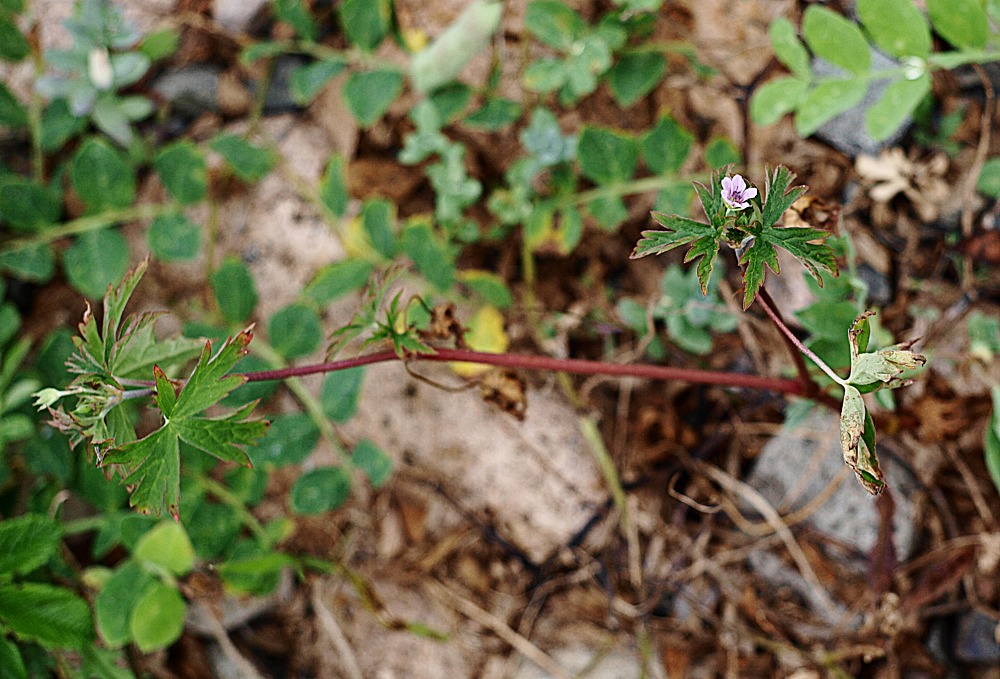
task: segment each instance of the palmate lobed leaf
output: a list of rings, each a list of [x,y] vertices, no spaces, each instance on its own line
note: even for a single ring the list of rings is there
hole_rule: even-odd
[[[826,269],[836,276],[839,272],[833,250],[823,242],[830,234],[826,231],[804,227],[778,227],[776,223],[794,202],[806,192],[806,186],[792,186],[796,175],[782,165],[771,171],[766,171],[765,194],[760,211],[760,220],[743,229],[752,236],[753,240],[740,258],[740,263],[744,268],[744,311],[752,303],[764,282],[765,267],[770,268],[776,275],[780,273],[776,248],[781,247],[794,256],[810,273],[819,284],[823,285],[820,268]]]
[[[686,262],[701,257],[698,267],[698,276],[703,292],[707,291],[709,281],[722,237],[722,228],[677,215],[667,215],[655,212],[651,215],[665,229],[644,231],[630,258],[635,259],[654,254],[660,254],[690,243],[691,247],[685,258]]]
[[[252,403],[232,413],[216,418],[198,416],[202,411],[215,404],[247,380],[244,376],[227,374],[246,353],[252,335],[249,329],[230,339],[213,357],[208,342],[200,359],[179,395],[161,369],[155,367],[156,391],[155,401],[164,415],[164,423],[159,429],[142,438],[111,449],[101,462],[102,466],[116,465],[123,469],[124,483],[132,487],[130,505],[142,512],[160,515],[165,508],[177,519],[179,510],[180,441],[223,460],[252,466],[243,446],[254,444],[266,432],[267,422],[247,420],[256,404]]]

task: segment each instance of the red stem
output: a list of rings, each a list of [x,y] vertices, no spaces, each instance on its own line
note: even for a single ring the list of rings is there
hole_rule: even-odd
[[[444,362],[459,361],[513,368],[582,374],[633,377],[660,380],[677,380],[695,383],[764,390],[802,396],[807,391],[800,380],[704,370],[642,364],[619,364],[579,359],[560,359],[551,357],[517,354],[494,354],[463,349],[437,348],[434,354],[423,353],[412,356],[407,360],[418,360]],[[249,382],[277,380],[300,376],[325,373],[354,367],[397,360],[402,360],[392,349],[371,354],[332,362],[256,372],[243,373]]]

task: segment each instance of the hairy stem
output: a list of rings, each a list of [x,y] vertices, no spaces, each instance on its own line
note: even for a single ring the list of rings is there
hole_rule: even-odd
[[[799,340],[783,321],[771,304],[766,301],[763,296],[759,294],[757,300],[765,311],[781,332],[786,341],[790,343],[800,352],[811,360],[828,376],[838,384],[845,385],[844,380],[837,375],[827,364]],[[806,387],[800,383],[804,391],[806,391]]]
[[[276,380],[312,374],[318,374],[378,363],[402,360],[449,362],[454,361],[484,364],[518,369],[642,378],[658,380],[676,380],[695,383],[764,390],[800,396],[806,395],[806,387],[798,380],[714,371],[644,364],[620,364],[580,359],[561,359],[552,357],[516,354],[494,354],[463,349],[437,348],[433,354],[422,353],[402,358],[391,350],[325,363],[254,372],[244,374],[249,382]]]

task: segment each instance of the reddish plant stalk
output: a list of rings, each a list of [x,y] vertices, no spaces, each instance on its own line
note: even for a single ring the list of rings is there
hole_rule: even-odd
[[[361,366],[398,360],[477,363],[518,369],[641,378],[659,380],[678,380],[686,382],[763,390],[801,396],[806,394],[807,388],[800,380],[734,373],[643,364],[620,364],[580,359],[561,359],[552,357],[517,354],[495,354],[455,348],[436,348],[434,354],[422,353],[402,359],[392,349],[353,358],[325,363],[246,373],[247,382],[278,380],[314,374],[319,374]]]

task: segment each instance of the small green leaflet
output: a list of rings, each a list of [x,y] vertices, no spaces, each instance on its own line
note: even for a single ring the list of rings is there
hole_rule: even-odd
[[[140,439],[112,449],[104,458],[101,466],[118,465],[123,468],[124,482],[132,487],[130,504],[142,512],[160,515],[165,508],[177,519],[179,500],[179,446],[181,441],[203,452],[224,460],[250,466],[250,461],[243,447],[254,444],[266,431],[267,422],[247,419],[256,403],[252,403],[230,414],[215,418],[198,415],[247,380],[244,376],[227,374],[246,353],[253,334],[248,330],[227,341],[215,356],[211,356],[211,344],[206,344],[198,363],[179,395],[175,393],[173,385],[160,368],[155,366],[156,394],[154,398],[164,417],[164,423],[159,429]]]

